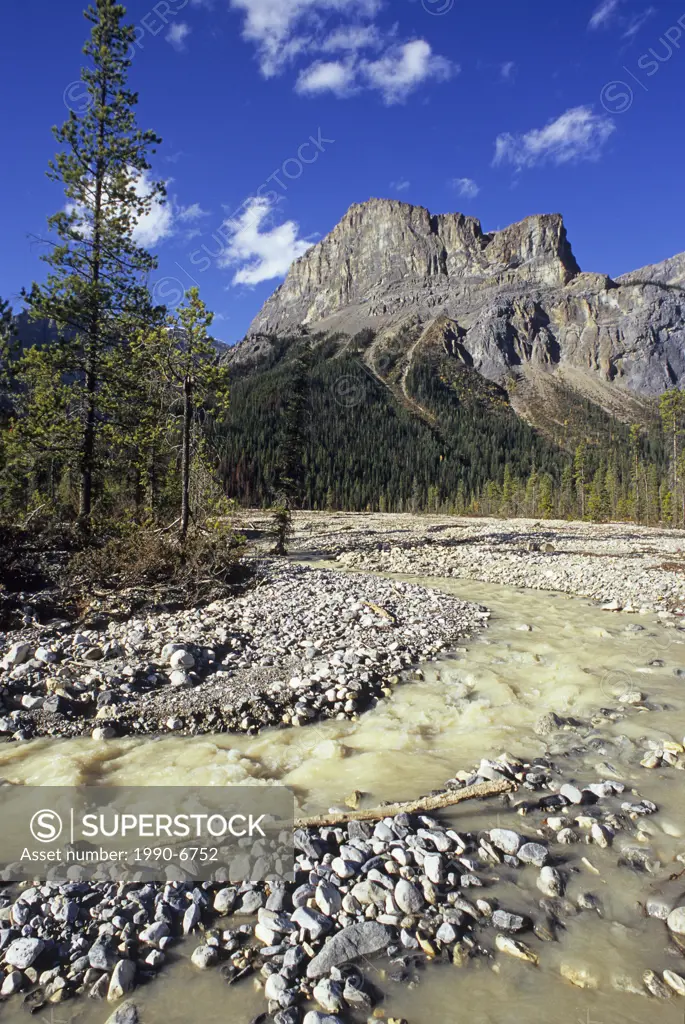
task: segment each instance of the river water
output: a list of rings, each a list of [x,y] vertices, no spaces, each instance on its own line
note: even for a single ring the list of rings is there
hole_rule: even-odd
[[[294,790],[301,810],[312,813],[339,805],[351,791],[362,791],[364,805],[375,806],[382,800],[408,800],[438,788],[458,771],[505,751],[528,759],[548,752],[569,777],[584,783],[611,776],[597,766],[608,762],[623,781],[659,806],[659,812],[642,822],[639,838],[655,866],[653,873],[640,873],[619,864],[618,848],[566,847],[570,898],[590,891],[600,900],[601,912],[587,910],[570,919],[555,943],[530,940],[540,958],[539,968],[504,956],[473,961],[464,970],[450,965],[429,965],[415,986],[386,984],[382,961],[372,980],[386,992],[385,1012],[415,1024],[448,1022],[610,1024],[651,1021],[658,1010],[662,1024],[683,1024],[685,999],[660,1000],[622,989],[639,989],[645,969],[685,971],[685,960],[670,951],[665,923],[644,917],[640,905],[685,866],[685,777],[674,768],[644,769],[639,763],[649,743],[685,737],[685,674],[685,631],[668,627],[653,614],[640,616],[601,612],[588,601],[554,593],[511,589],[468,581],[411,578],[492,609],[490,628],[448,656],[423,666],[417,680],[400,686],[393,697],[354,723],[336,721],[251,736],[131,738],[106,742],[42,740],[0,747],[0,778],[35,785],[171,785],[286,784]],[[199,975],[187,963],[187,949],[180,948],[160,978],[135,994],[146,1024],[216,1020],[247,1024],[266,1004],[250,982],[228,990],[217,971]],[[525,819],[511,812],[496,812],[485,803],[453,810],[460,829],[500,825],[526,831]],[[108,1007],[84,1001],[57,1006],[52,1024],[77,1018],[87,1024],[106,1020]],[[535,722],[548,710],[579,722],[577,729],[543,737],[534,732]],[[511,884],[496,893],[510,910],[531,908],[530,880],[526,891]],[[560,977],[561,965],[589,971],[596,987],[581,990]],[[639,690],[646,697],[645,711],[619,702],[620,695]],[[15,1000],[0,1009],[1,1021],[26,1019]],[[626,716],[615,722],[600,713],[600,708],[623,709]]]

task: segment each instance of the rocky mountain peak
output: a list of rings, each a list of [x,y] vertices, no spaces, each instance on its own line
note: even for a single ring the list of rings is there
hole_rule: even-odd
[[[372,199],[352,206],[329,235],[294,263],[285,281],[252,324],[249,334],[288,332],[325,321],[351,306],[364,305],[366,316],[387,318],[410,307],[431,309],[449,303],[450,296],[471,288],[502,287],[525,283],[538,286],[564,285],[580,271],[573,255],[560,214],[535,215],[502,230],[485,234],[478,219],[459,213],[432,215],[426,208],[390,199]]]
[[[596,397],[597,387],[618,385],[641,395],[656,395],[672,385],[685,383],[685,326],[683,318],[685,254],[613,280],[605,274],[582,272],[573,254],[561,214],[533,215],[500,230],[484,233],[479,220],[461,213],[433,214],[424,207],[378,198],[352,206],[329,234],[293,264],[283,284],[266,303],[251,326],[247,340],[233,352],[237,362],[255,361],[271,335],[297,335],[302,331],[353,334],[370,327],[383,345],[394,334],[406,338],[415,327],[421,333],[432,323],[439,323],[443,346],[487,379],[503,385],[515,377],[555,373],[573,377],[575,387]]]

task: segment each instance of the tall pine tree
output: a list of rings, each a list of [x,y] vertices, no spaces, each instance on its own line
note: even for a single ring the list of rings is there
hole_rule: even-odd
[[[126,9],[112,0],[98,0],[84,12],[93,29],[83,51],[89,61],[81,73],[88,101],[84,114],[71,113],[64,125],[53,130],[61,149],[49,166],[48,177],[64,186],[66,206],[47,222],[56,239],[43,257],[51,269],[44,285],[35,284],[26,299],[34,316],[54,320],[60,331],[59,343],[31,353],[33,377],[69,381],[69,420],[77,425],[72,456],[79,479],[79,518],[84,528],[90,527],[95,484],[101,463],[99,435],[116,400],[110,358],[143,324],[153,322],[160,313],[152,304],[146,281],[157,261],[136,242],[136,225],[164,195],[163,183],[148,181],[149,157],[161,140],[151,131],[142,131],[136,126],[135,111],[138,96],[126,87],[134,28],[121,23]],[[43,387],[38,409],[28,401],[29,415],[22,425],[24,434],[41,433],[41,424],[50,416],[48,392]]]

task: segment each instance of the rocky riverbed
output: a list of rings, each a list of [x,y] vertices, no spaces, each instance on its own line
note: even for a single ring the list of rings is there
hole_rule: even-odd
[[[18,741],[38,736],[73,736],[87,733],[100,740],[126,735],[166,732],[199,733],[233,731],[253,733],[270,726],[296,726],[327,717],[354,717],[387,696],[418,662],[427,660],[487,625],[488,610],[414,585],[355,574],[347,575],[275,561],[256,562],[252,582],[243,592],[199,609],[149,614],[123,622],[112,621],[81,630],[68,621],[31,622],[22,630],[0,635],[0,734]]]
[[[481,519],[420,515],[320,513],[296,513],[294,549],[318,553],[320,557],[334,558],[341,568],[422,576],[466,578],[512,586],[564,592],[627,610],[679,611],[685,608],[685,534],[681,531],[620,524],[599,524],[559,521]]]
[[[17,783],[35,781],[44,743],[60,763],[92,760],[115,783],[139,743],[156,762],[177,752],[183,778],[191,749],[204,744],[215,772],[240,763],[240,780],[285,781],[320,808],[316,787],[324,785],[329,803],[369,806],[369,793],[418,796],[414,776],[436,761],[453,766],[427,784],[437,785],[459,764],[445,791],[504,779],[511,791],[458,808],[298,829],[295,882],[278,884],[108,881],[3,885],[0,889],[0,1002],[9,1023],[21,1009],[80,1016],[89,1024],[182,1020],[168,1009],[184,988],[200,993],[212,977],[237,1004],[231,1017],[246,1024],[333,1024],[406,1018],[421,1024],[450,1019],[457,990],[492,1024],[507,1022],[512,990],[527,1001],[525,1017],[536,1024],[558,1000],[560,1020],[577,1006],[607,1023],[650,1020],[657,999],[664,1024],[681,1019],[677,997],[685,994],[685,831],[677,772],[685,767],[683,695],[682,535],[572,524],[518,524],[417,517],[367,517],[297,514],[292,554],[311,565],[258,561],[252,587],[205,608],[83,627],[27,621],[22,631],[3,636],[3,775]],[[584,595],[584,602],[551,595],[527,605],[522,591],[507,590],[507,622],[490,626],[489,599],[460,600],[459,575]],[[369,570],[443,577],[436,587],[369,575]],[[184,1020],[217,1015],[217,988],[211,1002],[200,996]],[[343,572],[317,567],[323,559],[336,559]],[[261,520],[250,518],[259,547]],[[489,1007],[500,977],[505,988]]]
[[[0,997],[20,997],[32,1013],[80,994],[118,1004],[111,1024],[134,1024],[139,1019],[135,1001],[125,999],[160,972],[183,937],[199,937],[189,959],[198,972],[218,969],[228,986],[252,979],[266,999],[265,1011],[256,1020],[278,1024],[340,1024],[347,1016],[377,1018],[373,1011],[383,998],[374,961],[383,958],[383,977],[390,985],[416,981],[432,961],[463,969],[472,961],[491,962],[512,957],[524,970],[537,967],[573,917],[604,914],[601,894],[587,890],[579,868],[581,861],[594,872],[597,851],[613,848],[620,864],[647,872],[654,870],[640,838],[646,819],[658,808],[606,771],[587,786],[565,778],[559,766],[545,757],[527,763],[505,754],[447,782],[447,794],[475,784],[506,783],[511,791],[497,798],[502,809],[522,816],[517,828],[496,826],[469,831],[450,823],[448,810],[440,814],[402,813],[372,821],[298,829],[295,834],[297,874],[293,883],[225,885],[220,883],[149,885],[134,882],[35,884],[0,899],[0,945],[4,969]],[[663,923],[664,939],[679,959],[685,951],[685,915],[681,883],[676,880],[646,902],[646,913]],[[677,960],[667,970],[653,971],[647,959],[641,978],[618,972],[610,980],[616,990],[660,998],[685,994],[685,971]],[[580,989],[597,988],[601,971],[578,966],[572,959],[560,963],[560,977]],[[513,903],[506,896],[512,882],[518,891]]]

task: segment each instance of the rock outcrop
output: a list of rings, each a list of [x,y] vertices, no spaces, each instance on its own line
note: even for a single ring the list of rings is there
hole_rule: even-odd
[[[499,232],[483,233],[479,220],[459,214],[431,215],[428,210],[397,201],[374,199],[352,207],[330,234],[293,264],[284,283],[265,304],[234,356],[241,362],[261,351],[264,335],[337,330],[352,334],[369,327],[377,331],[410,322],[424,327],[439,317],[451,339],[457,338],[461,357],[483,376],[498,383],[539,371],[575,374],[576,385],[585,376],[589,387],[613,383],[644,397],[656,395],[671,385],[685,383],[685,254],[613,280],[603,274],[583,273],[575,260],[560,214],[532,216]]]

